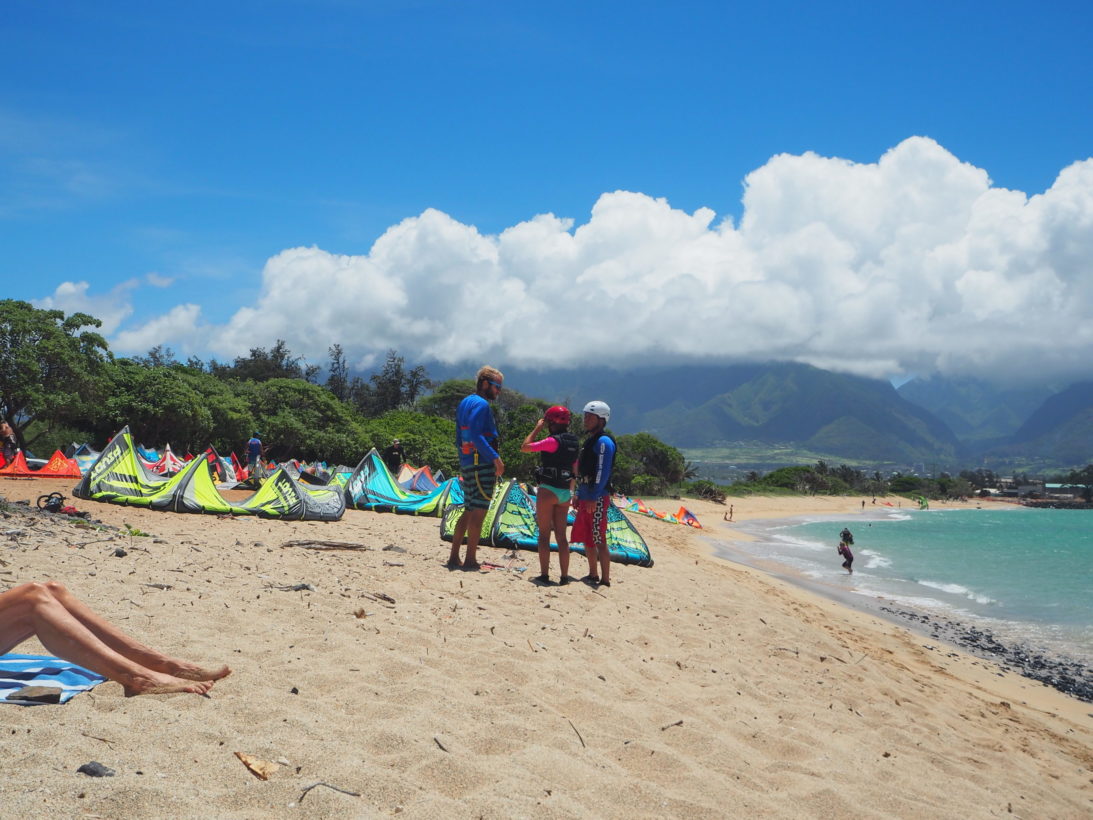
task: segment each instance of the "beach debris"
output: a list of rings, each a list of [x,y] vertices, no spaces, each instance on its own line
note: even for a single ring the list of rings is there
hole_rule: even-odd
[[[320,781],[312,784],[304,788],[297,802],[301,803],[308,792],[319,786],[323,786],[343,794],[356,797],[362,797],[360,793],[350,791],[325,782]]]
[[[125,557],[129,554],[125,549],[121,547],[117,547],[113,552],[114,557]]]
[[[279,768],[277,764],[273,762],[264,760],[252,755],[237,751],[233,753],[246,767],[253,774],[260,780],[267,781],[272,774]]]
[[[678,726],[682,726],[684,722],[683,719],[681,719],[673,723],[668,724],[659,728],[661,731],[665,731],[666,729]]]
[[[450,751],[441,741],[438,736],[434,736],[434,741],[439,748],[446,753],[450,753]]]
[[[359,608],[354,613],[355,617],[359,619],[363,619],[369,617],[373,615],[373,613],[369,612],[362,608]]]
[[[85,775],[92,777],[110,777],[116,775],[116,771],[96,761],[91,761],[80,766],[76,771]]]
[[[391,605],[395,605],[396,603],[395,599],[388,595],[382,592],[371,593],[362,591],[360,595],[369,599]]]
[[[406,563],[400,562],[396,562],[384,561],[383,564],[384,566],[397,567],[404,567]]]
[[[281,547],[298,547],[306,549],[323,550],[372,550],[370,546],[360,543],[355,542],[303,539],[296,539],[282,543]]]
[[[172,585],[160,583],[143,583],[142,586],[148,587],[161,590],[169,590],[174,589]]]
[[[303,582],[289,585],[266,585],[266,589],[274,589],[282,591],[316,591],[315,587],[309,583]]]
[[[587,748],[584,740],[576,726],[573,724],[572,720],[568,719],[569,724],[577,736],[583,748]]]
[[[88,734],[88,733],[81,731],[81,735],[85,737],[103,742],[108,744],[112,744],[116,742],[109,739]]]
[[[404,553],[408,551],[404,548],[393,544],[389,544],[381,549],[384,551],[390,551]]]

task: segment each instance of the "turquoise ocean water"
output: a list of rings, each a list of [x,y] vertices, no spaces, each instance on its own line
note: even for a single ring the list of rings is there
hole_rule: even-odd
[[[921,610],[991,630],[999,639],[1018,642],[1093,665],[1093,511],[988,506],[983,509],[948,509],[920,510],[868,508],[863,515],[789,522],[753,522],[737,525],[760,540],[733,544],[758,559],[787,566],[820,586],[882,600],[891,606]],[[844,525],[854,534],[854,574],[848,577],[835,550]]]

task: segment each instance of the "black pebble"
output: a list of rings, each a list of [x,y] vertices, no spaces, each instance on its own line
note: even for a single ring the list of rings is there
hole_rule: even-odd
[[[91,761],[80,766],[77,770],[77,772],[93,777],[107,777],[116,775],[116,771],[96,761]]]

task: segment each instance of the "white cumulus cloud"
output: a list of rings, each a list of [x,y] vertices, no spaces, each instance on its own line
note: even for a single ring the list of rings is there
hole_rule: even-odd
[[[135,280],[129,280],[116,286],[104,296],[94,296],[89,293],[89,283],[85,281],[72,282],[68,281],[61,283],[51,295],[34,301],[35,306],[42,309],[52,309],[61,310],[66,314],[81,312],[93,316],[102,322],[100,332],[109,337],[133,311],[129,295],[136,286]]]
[[[914,373],[972,374],[987,379],[1088,375],[1093,346],[1093,158],[1064,168],[1051,188],[1036,196],[993,187],[987,172],[961,161],[931,139],[913,136],[871,164],[813,154],[776,156],[747,176],[739,226],[703,207],[690,214],[640,192],[603,193],[584,224],[545,213],[489,236],[432,208],[389,228],[365,255],[338,255],[317,247],[284,249],[265,264],[259,296],[222,326],[202,326],[200,312],[190,305],[115,338],[126,345],[197,343],[225,360],[283,337],[293,352],[324,362],[328,346],[337,342],[357,361],[393,347],[407,358],[567,367],[590,361],[623,365],[680,359],[787,360],[877,377]]]

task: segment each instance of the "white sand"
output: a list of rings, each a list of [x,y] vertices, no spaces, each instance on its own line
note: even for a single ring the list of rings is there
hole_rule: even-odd
[[[53,577],[135,636],[164,651],[204,663],[228,662],[235,671],[209,694],[124,698],[119,685],[109,682],[63,706],[0,706],[0,815],[7,817],[516,817],[996,817],[1088,817],[1093,815],[1093,707],[965,654],[929,652],[912,632],[711,556],[709,537],[685,527],[635,516],[657,563],[652,569],[615,566],[612,588],[537,587],[535,554],[522,552],[512,565],[528,571],[448,572],[436,520],[352,511],[339,523],[292,523],[160,513],[75,501],[99,520],[151,532],[155,539],[77,530],[69,520],[26,527],[21,518],[0,521],[0,553],[0,588]],[[860,499],[734,499],[735,519],[860,510]],[[56,488],[70,496],[71,481],[4,480],[0,496],[31,500]],[[718,538],[733,537],[720,506],[688,499],[686,503]],[[370,550],[321,552],[281,545],[300,537],[357,542]],[[233,753],[282,762],[267,782],[256,779]],[[115,778],[90,779],[74,770],[92,759],[118,770]],[[481,558],[505,565],[502,551],[484,547]],[[317,780],[361,795],[355,797],[320,786],[300,795]],[[588,563],[575,555],[571,574],[584,575]],[[273,589],[304,582],[315,592]],[[32,641],[17,651],[43,651]]]

